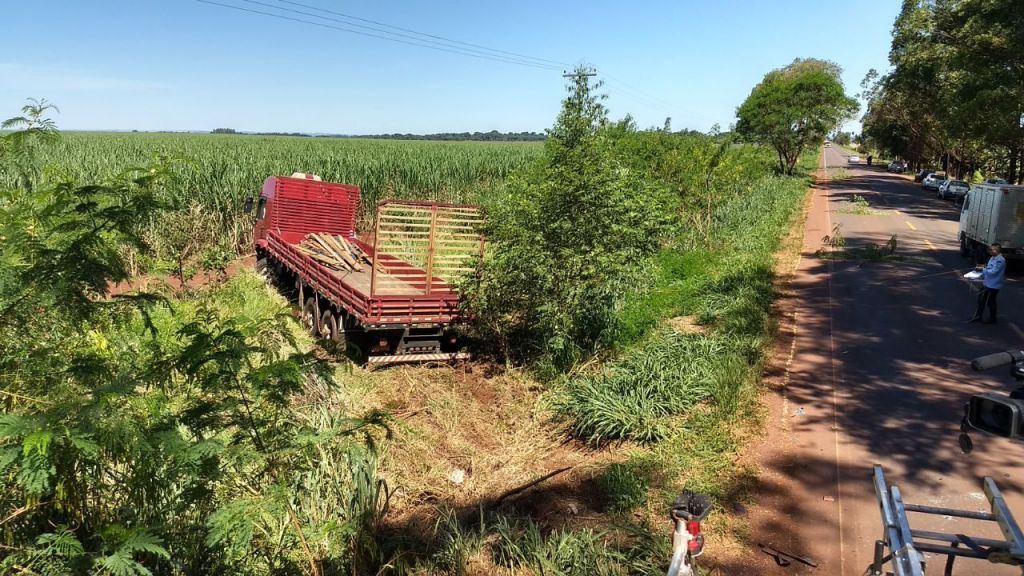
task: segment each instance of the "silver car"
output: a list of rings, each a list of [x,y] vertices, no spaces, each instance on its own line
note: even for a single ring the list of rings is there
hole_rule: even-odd
[[[955,200],[964,198],[970,189],[970,185],[966,182],[958,180],[945,180],[940,186],[937,193],[937,196],[942,199],[951,198]]]
[[[937,192],[942,182],[946,180],[946,175],[939,173],[933,173],[924,178],[921,184],[924,189],[928,190],[932,190]]]

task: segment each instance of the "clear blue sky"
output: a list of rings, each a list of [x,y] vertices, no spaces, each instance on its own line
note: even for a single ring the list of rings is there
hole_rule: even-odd
[[[561,70],[544,70],[430,50],[186,0],[33,0],[7,3],[0,43],[0,116],[12,116],[28,97],[44,97],[60,105],[59,124],[64,129],[206,130],[225,126],[240,130],[351,133],[541,130],[551,125],[565,90]],[[865,0],[851,3],[834,0],[669,0],[628,2],[621,0],[414,1],[410,0],[294,0],[311,5],[461,41],[571,64],[586,63],[613,77],[606,87],[613,118],[630,112],[642,127],[660,124],[669,115],[674,127],[706,130],[717,122],[725,129],[734,119],[735,109],[767,71],[801,57],[829,58],[842,66],[848,93],[855,94],[867,69],[886,67],[891,28],[900,0]],[[215,0],[255,10],[273,10],[245,0]],[[312,20],[309,16],[277,11],[290,17]],[[285,9],[310,10],[280,3]]]

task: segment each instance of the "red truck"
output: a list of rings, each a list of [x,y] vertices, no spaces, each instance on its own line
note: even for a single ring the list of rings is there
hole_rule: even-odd
[[[313,175],[295,173],[291,177],[275,176],[267,177],[256,205],[254,237],[257,270],[283,289],[294,288],[306,327],[317,337],[333,340],[340,345],[354,344],[369,364],[429,361],[448,361],[466,358],[452,329],[462,318],[456,286],[459,278],[476,269],[483,252],[480,210],[475,206],[430,202],[382,201],[376,208],[372,234],[361,238],[355,232],[361,190],[357,186],[325,182]],[[310,234],[340,236],[369,256],[370,265],[360,270],[336,270],[315,259],[299,246]]]

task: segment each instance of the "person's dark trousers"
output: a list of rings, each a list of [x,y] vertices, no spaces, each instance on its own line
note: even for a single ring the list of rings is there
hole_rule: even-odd
[[[997,297],[1000,290],[982,287],[978,297],[975,318],[981,319],[986,305],[989,311],[989,322],[995,322],[997,313]]]

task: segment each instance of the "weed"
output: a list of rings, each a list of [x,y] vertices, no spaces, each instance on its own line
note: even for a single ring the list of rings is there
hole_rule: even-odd
[[[511,569],[524,569],[537,576],[620,576],[660,572],[670,555],[663,538],[659,539],[649,531],[638,525],[615,533],[585,529],[575,531],[555,530],[545,536],[538,525],[529,519],[523,520],[501,517],[496,524],[497,541],[493,549],[494,564]]]
[[[598,484],[607,497],[610,509],[616,512],[627,513],[635,508],[644,504],[647,496],[649,470],[640,462],[630,462],[626,463],[613,463],[606,469],[598,479]]]

